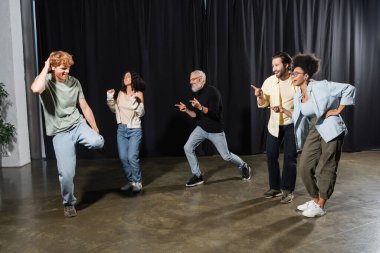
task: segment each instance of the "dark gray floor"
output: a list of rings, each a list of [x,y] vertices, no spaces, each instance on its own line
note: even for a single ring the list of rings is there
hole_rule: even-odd
[[[77,217],[69,219],[63,216],[55,161],[38,162],[19,168],[0,168],[0,252],[220,252],[380,252],[380,152],[363,152],[359,153],[344,153],[340,164],[335,192],[327,205],[327,215],[316,219],[304,218],[295,211],[295,206],[309,200],[301,181],[298,179],[294,203],[285,205],[280,203],[278,199],[265,200],[262,196],[267,187],[267,176],[265,155],[245,156],[254,169],[255,173],[251,182],[242,182],[240,172],[219,157],[204,157],[200,159],[206,181],[205,185],[189,189],[184,188],[184,184],[191,175],[185,157],[143,159],[144,192],[136,196],[121,193],[118,189],[125,182],[117,160],[79,161],[75,181],[76,186],[75,191],[79,201]]]

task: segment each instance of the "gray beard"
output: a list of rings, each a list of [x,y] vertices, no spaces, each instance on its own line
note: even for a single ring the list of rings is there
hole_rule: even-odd
[[[193,92],[197,92],[203,87],[199,84],[195,84],[195,85],[191,87],[191,88]]]

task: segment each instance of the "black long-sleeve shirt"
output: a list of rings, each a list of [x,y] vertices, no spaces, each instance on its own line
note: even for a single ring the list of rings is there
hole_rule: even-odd
[[[221,95],[217,88],[213,86],[207,85],[205,84],[203,88],[199,91],[194,94],[195,98],[199,101],[201,105],[208,108],[208,113],[206,114],[200,111],[201,110],[193,109],[196,114],[197,125],[201,127],[204,131],[212,133],[216,133],[223,132],[223,128],[222,107],[222,100]]]

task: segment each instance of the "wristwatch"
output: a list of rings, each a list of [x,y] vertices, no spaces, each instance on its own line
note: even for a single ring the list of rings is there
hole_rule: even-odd
[[[201,111],[203,111],[203,106],[202,106],[198,109]]]

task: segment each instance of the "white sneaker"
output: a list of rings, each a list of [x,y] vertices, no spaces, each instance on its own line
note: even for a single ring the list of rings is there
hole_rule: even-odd
[[[132,191],[134,192],[138,192],[142,190],[142,183],[140,182],[132,182]]]
[[[303,211],[307,210],[310,205],[311,207],[312,202],[314,202],[314,200],[310,200],[310,201],[303,203],[305,204],[299,205],[297,207],[297,211]]]
[[[309,205],[308,209],[307,209],[304,211],[302,213],[303,216],[311,218],[322,216],[326,214],[326,211],[323,209],[317,204],[313,201],[312,204]]]
[[[133,183],[132,182],[128,182],[128,183],[120,188],[120,190],[125,191],[126,191],[132,188],[133,187]]]

